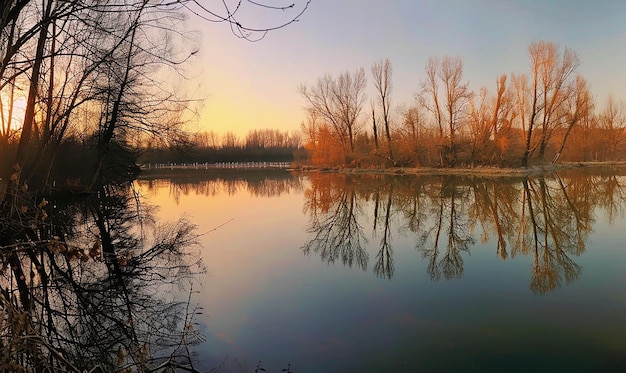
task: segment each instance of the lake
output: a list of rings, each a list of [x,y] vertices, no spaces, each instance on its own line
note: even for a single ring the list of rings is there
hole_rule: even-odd
[[[173,170],[166,174],[144,174],[135,184],[148,203],[159,206],[157,218],[172,221],[184,214],[199,227],[202,258],[208,271],[199,279],[193,300],[205,309],[195,320],[206,341],[195,347],[204,368],[219,368],[219,372],[291,371],[303,372],[528,371],[534,370],[613,371],[626,369],[626,169],[605,167],[569,170],[540,177],[483,178],[479,177],[317,173],[293,173],[283,170]]]

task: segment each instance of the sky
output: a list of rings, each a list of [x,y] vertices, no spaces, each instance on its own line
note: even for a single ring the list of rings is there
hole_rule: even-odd
[[[460,56],[464,63],[464,78],[476,92],[483,86],[494,92],[499,74],[529,73],[528,45],[535,41],[546,40],[578,52],[581,62],[577,71],[587,79],[600,107],[610,94],[621,101],[626,98],[626,0],[391,0],[386,2],[369,0],[312,0],[298,22],[269,33],[261,41],[253,42],[235,37],[227,24],[206,22],[194,16],[188,19],[188,28],[197,31],[198,52],[191,63],[192,78],[186,84],[198,97],[206,97],[195,129],[223,133],[231,131],[242,137],[252,129],[278,129],[282,131],[298,131],[304,118],[305,101],[298,92],[298,87],[304,84],[313,84],[326,73],[334,76],[363,67],[368,75],[368,100],[376,98],[370,68],[373,63],[388,57],[393,67],[392,106],[411,105],[425,75],[424,69],[429,56]],[[269,27],[288,19],[305,6],[305,0],[264,0],[264,4],[279,5],[296,4],[292,13],[285,11],[270,11],[243,0],[241,22],[252,27]]]

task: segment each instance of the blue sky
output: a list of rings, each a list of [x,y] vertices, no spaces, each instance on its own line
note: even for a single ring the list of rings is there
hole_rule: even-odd
[[[299,22],[270,33],[261,41],[253,43],[236,38],[225,24],[208,23],[190,18],[190,28],[198,31],[199,52],[191,69],[196,77],[188,83],[197,93],[208,97],[200,117],[199,128],[219,132],[232,131],[243,136],[251,129],[260,128],[299,130],[305,102],[297,92],[299,84],[313,83],[321,76],[364,67],[368,75],[371,63],[388,57],[393,65],[393,104],[411,104],[423,78],[425,63],[429,56],[462,56],[464,63],[464,77],[476,91],[485,86],[491,91],[495,89],[495,78],[502,73],[523,73],[529,71],[527,48],[531,42],[541,40],[551,41],[576,51],[582,61],[578,70],[588,81],[600,106],[610,94],[621,100],[626,99],[626,1],[608,0],[589,1],[575,0],[535,1],[509,0],[434,0],[400,1],[312,0]],[[250,14],[240,20],[254,26],[263,26],[267,11],[254,6],[244,0],[242,4]],[[288,4],[295,1],[296,7],[304,5],[303,0],[275,1],[265,0],[266,4]],[[374,97],[373,87],[369,78],[369,97]],[[289,13],[275,13],[287,20]]]

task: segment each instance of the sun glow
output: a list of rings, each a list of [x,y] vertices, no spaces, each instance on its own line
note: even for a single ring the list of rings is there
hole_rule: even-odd
[[[5,135],[22,128],[27,102],[26,98],[21,96],[14,96],[11,101],[11,95],[0,94],[0,134]]]

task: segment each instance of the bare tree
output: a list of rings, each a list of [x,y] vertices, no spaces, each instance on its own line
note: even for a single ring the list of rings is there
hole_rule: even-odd
[[[392,66],[388,58],[374,63],[371,68],[372,75],[374,80],[374,84],[378,95],[378,102],[382,110],[382,116],[385,132],[387,142],[389,159],[393,162],[394,160],[393,149],[392,145],[390,115],[391,101],[390,97],[392,88]]]
[[[263,38],[270,31],[278,29],[297,21],[307,8],[310,0],[305,0],[286,6],[277,6],[251,1],[236,5],[218,2],[207,4],[189,0],[173,2],[152,2],[145,0],[93,2],[48,0],[38,2],[31,0],[12,0],[1,3],[0,21],[0,95],[10,97],[13,90],[28,92],[26,109],[17,133],[6,119],[2,126],[2,142],[15,132],[11,147],[13,154],[3,154],[3,164],[10,165],[2,170],[0,177],[8,179],[11,172],[24,180],[30,180],[33,188],[45,183],[60,146],[70,134],[79,134],[87,149],[96,149],[93,163],[94,173],[90,185],[97,180],[113,148],[130,148],[133,139],[147,135],[158,136],[166,143],[186,141],[182,126],[189,115],[182,116],[193,101],[184,97],[178,87],[168,83],[168,72],[185,78],[179,66],[195,54],[183,24],[186,16],[199,17],[209,22],[227,23],[236,36],[255,41]],[[264,12],[264,18],[250,18],[254,12]]]
[[[491,162],[503,157],[506,146],[506,131],[510,126],[514,113],[512,109],[512,100],[511,91],[507,89],[506,82],[507,78],[506,74],[501,74],[496,81],[496,96],[490,94],[487,88],[482,87],[477,95],[474,95],[470,101],[469,110],[469,121],[473,144],[472,151],[473,156],[471,161]]]
[[[429,58],[426,68],[427,79],[422,82],[422,97],[425,101],[425,105],[433,114],[438,127],[441,140],[441,151],[440,156],[442,165],[454,166],[456,162],[457,143],[456,136],[459,129],[464,123],[465,110],[472,94],[469,90],[469,84],[463,81],[463,60],[459,57],[444,56],[442,61],[435,57]]]
[[[366,96],[365,92],[366,84],[366,79],[364,69],[360,68],[353,73],[345,72],[339,75],[336,84],[334,93],[335,99],[338,104],[339,112],[338,112],[342,122],[348,133],[351,153],[355,152],[355,145],[354,140],[356,135],[360,130],[360,125],[358,121]]]
[[[222,140],[222,147],[229,148],[241,147],[241,142],[239,138],[235,133],[231,131],[228,131],[223,135]]]
[[[195,133],[192,140],[194,144],[200,147],[211,148],[218,148],[220,144],[220,140],[218,132],[212,131],[207,131]]]
[[[490,122],[489,103],[489,93],[486,87],[482,87],[477,95],[475,95],[470,102],[468,115],[469,121],[468,120],[472,145],[472,161],[484,162],[485,154],[487,150],[487,142],[491,135],[492,126]]]
[[[0,89],[0,152],[3,151],[3,147],[7,145],[12,133],[14,130],[13,126],[15,105],[15,86],[11,85],[7,90],[6,97]]]
[[[577,75],[572,88],[574,93],[566,103],[564,110],[564,121],[566,126],[560,146],[552,162],[555,163],[563,152],[568,138],[574,126],[584,119],[592,114],[594,106],[594,102],[586,81],[581,75]]]
[[[355,153],[355,137],[360,131],[359,117],[361,113],[366,96],[365,90],[366,86],[366,79],[364,69],[359,67],[354,73],[346,72],[341,73],[335,80],[330,74],[319,78],[316,84],[309,86],[304,84],[299,87],[299,92],[307,102],[306,110],[313,112],[329,124],[340,139],[346,153]]]
[[[440,160],[443,166],[443,154],[442,150],[445,137],[444,132],[444,124],[442,104],[440,103],[439,84],[437,77],[437,73],[439,69],[440,62],[437,57],[431,56],[428,60],[425,70],[426,74],[426,79],[421,82],[421,92],[416,96],[421,105],[430,111],[433,116],[437,126],[439,134]]]
[[[617,155],[619,146],[625,141],[626,117],[626,104],[622,101],[617,101],[614,96],[609,96],[603,109],[598,116],[599,127],[605,132],[605,140],[609,147],[608,152],[614,157]]]
[[[525,141],[525,148],[521,163],[521,167],[526,167],[535,149],[539,148],[538,158],[543,159],[548,142],[555,128],[561,119],[558,114],[569,97],[574,94],[572,86],[568,84],[580,62],[576,53],[570,49],[565,48],[562,55],[557,45],[551,42],[541,41],[531,43],[528,50],[531,62],[531,82],[530,91],[531,107]],[[533,132],[538,126],[542,129],[539,138],[533,145]]]
[[[379,141],[378,128],[376,120],[375,107],[375,106],[373,102],[374,101],[370,102],[372,118],[372,130],[374,139],[375,149],[377,150],[379,147]]]
[[[491,125],[491,133],[495,140],[497,141],[503,137],[510,128],[512,122],[517,114],[513,108],[514,101],[513,92],[514,91],[507,86],[507,74],[501,74],[496,81],[496,97],[492,99],[491,108],[492,112]]]
[[[409,107],[400,107],[398,111],[401,121],[397,130],[398,138],[396,141],[397,149],[396,158],[397,162],[401,162],[414,165],[421,162],[421,154],[424,148],[422,136],[424,131],[425,123],[425,114],[419,102]]]
[[[463,63],[461,57],[453,57],[445,56],[442,61],[440,70],[439,77],[443,84],[445,96],[444,106],[446,110],[450,143],[451,159],[447,162],[453,167],[456,160],[456,133],[463,123],[464,110],[471,96],[467,83],[462,83]]]
[[[184,0],[164,3],[163,7],[189,12],[203,20],[213,23],[227,23],[235,36],[251,41],[258,41],[263,39],[269,32],[283,28],[298,21],[307,9],[312,0],[303,0],[283,6],[264,1],[250,1],[244,2],[240,1],[230,4],[226,1],[216,2],[201,2],[194,0]],[[268,25],[267,19],[271,20]]]

